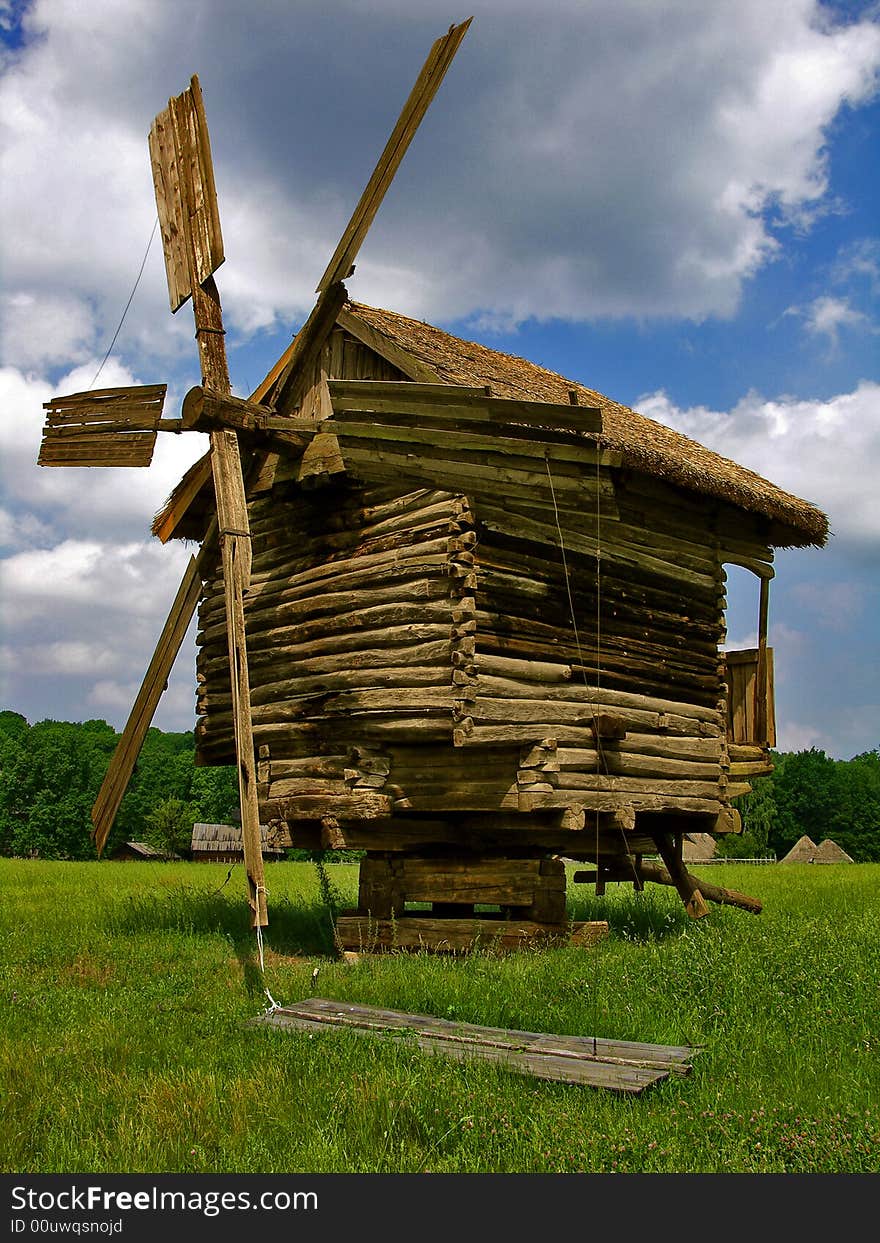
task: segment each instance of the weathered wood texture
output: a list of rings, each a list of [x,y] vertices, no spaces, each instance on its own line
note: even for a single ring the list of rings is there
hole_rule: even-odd
[[[435,41],[358,204],[329,264],[317,287],[319,292],[327,289],[336,282],[345,280],[352,270],[360,246],[398,168],[466,33],[472,18],[456,26],[452,26],[446,34]]]
[[[477,949],[501,953],[539,946],[565,945],[571,940],[579,945],[586,946],[605,937],[609,926],[603,921],[564,926],[523,919],[486,918],[472,915],[462,918],[421,915],[408,915],[392,920],[384,920],[354,913],[340,915],[336,921],[336,938],[340,946],[347,951],[372,953],[384,950],[424,950],[436,953],[470,953]]]
[[[53,466],[109,467],[114,466],[146,467],[150,465],[166,392],[165,384],[97,390],[56,397],[43,405],[47,413],[38,460],[38,465]]]
[[[222,400],[231,394],[220,299],[212,273],[224,261],[208,133],[198,78],[193,76],[189,90],[169,100],[168,108],[155,118],[150,135],[150,151],[172,312],[191,296],[203,387]],[[267,924],[266,895],[260,837],[260,823],[243,598],[250,584],[252,554],[248,512],[237,434],[222,426],[211,431],[211,459],[222,570],[224,628],[226,636],[231,719],[239,788],[245,867],[254,925]]]
[[[774,700],[774,671],[773,648],[765,647],[725,653],[725,672],[728,689],[727,704],[727,724],[729,737],[735,744],[764,743],[769,747],[776,747]]]
[[[699,831],[724,832],[738,827],[728,800],[747,789],[748,766],[764,758],[728,751],[723,660],[724,560],[751,561],[769,575],[769,551],[751,519],[736,524],[727,510],[619,469],[595,449],[595,419],[590,409],[498,401],[481,389],[439,385],[435,376],[413,376],[403,385],[400,370],[360,337],[336,328],[302,367],[299,401],[271,417],[314,441],[301,458],[281,456],[250,496],[253,569],[245,606],[261,811],[278,843],[401,852],[424,845],[563,850],[572,857],[618,856],[635,847],[654,849],[649,822],[683,815]],[[225,686],[223,606],[218,582],[208,584],[200,612],[197,739],[202,763],[230,759],[231,704]],[[511,461],[524,477],[511,484]]]
[[[175,313],[192,294],[194,284],[203,284],[223,262],[224,257],[209,138],[198,77],[194,75],[189,88],[180,95],[169,100],[168,107],[155,118],[148,138],[171,309]]]
[[[276,1028],[317,1033],[339,1029],[376,1038],[390,1034],[397,1040],[409,1038],[415,1047],[432,1054],[440,1054],[460,1060],[486,1060],[502,1064],[511,1071],[542,1078],[636,1094],[670,1075],[688,1075],[697,1048],[648,1044],[587,1036],[562,1035],[500,1029],[313,997],[276,1010],[252,1022]]]
[[[361,861],[357,913],[383,920],[404,916],[407,903],[431,903],[435,913],[446,914],[449,907],[456,907],[455,913],[473,915],[475,905],[496,907],[520,919],[561,928],[565,922],[565,868],[561,859],[553,858],[434,854],[425,856],[372,853]]]

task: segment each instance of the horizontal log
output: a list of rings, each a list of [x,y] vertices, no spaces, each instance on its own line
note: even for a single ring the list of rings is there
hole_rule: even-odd
[[[320,820],[330,816],[339,820],[371,820],[386,817],[392,812],[392,801],[388,796],[374,791],[349,790],[346,794],[305,794],[266,800],[261,806],[261,814],[268,820]]]
[[[691,877],[704,898],[717,904],[732,905],[758,915],[762,910],[762,904],[759,900],[729,889],[711,883],[702,878]],[[643,860],[640,869],[643,879],[664,885],[674,886],[674,881],[666,868],[658,864]]]
[[[563,540],[567,556],[595,559],[598,549],[613,545],[623,549],[641,550],[667,560],[672,552],[691,568],[719,578],[718,556],[713,537],[707,533],[702,541],[694,540],[695,531],[688,532],[689,538],[658,533],[648,524],[626,523],[621,516],[613,519],[584,513],[579,516],[576,529],[563,524]],[[511,506],[495,507],[485,500],[480,505],[478,516],[480,527],[496,537],[529,541],[530,544],[559,546],[559,534],[553,514],[541,514],[537,511],[526,514]]]
[[[335,415],[356,409],[375,412],[400,413],[449,414],[454,411],[455,417],[481,420],[491,423],[520,422],[527,426],[566,428],[579,434],[601,432],[601,410],[597,407],[493,397],[484,390],[454,385],[338,380],[330,380],[329,387]]]
[[[469,951],[477,946],[486,950],[520,949],[536,943],[566,942],[570,936],[567,925],[548,925],[526,920],[511,921],[473,918],[453,919],[422,916],[406,916],[393,920],[371,920],[368,916],[342,915],[336,919],[336,938],[345,948],[358,951],[371,951],[381,948],[443,951],[448,952]]]
[[[519,812],[530,813],[565,807],[586,812],[599,811],[613,812],[623,807],[632,808],[637,812],[720,813],[721,807],[720,799],[665,792],[656,786],[653,791],[646,788],[627,789],[618,784],[614,791],[555,791],[551,794],[541,793],[520,793],[518,802]],[[625,779],[612,779],[621,782]]]
[[[247,614],[249,648],[252,639],[259,647],[264,633],[271,642],[271,633],[287,626],[297,628],[308,622],[323,625],[318,619],[327,619],[328,634],[333,633],[334,617],[342,618],[351,613],[366,614],[367,610],[391,607],[406,610],[406,615],[414,622],[419,620],[430,607],[453,610],[456,602],[451,596],[452,585],[446,576],[406,578],[389,586],[350,592],[325,592],[298,600],[283,601],[272,608]],[[218,633],[203,607],[200,611],[200,640],[217,639]]]

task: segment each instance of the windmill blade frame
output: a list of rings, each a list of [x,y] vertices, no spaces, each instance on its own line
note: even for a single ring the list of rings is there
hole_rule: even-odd
[[[354,212],[316,289],[319,294],[348,277],[353,270],[355,258],[386,193],[418,128],[439,88],[472,21],[472,17],[457,25],[451,26],[446,34],[435,41]]]

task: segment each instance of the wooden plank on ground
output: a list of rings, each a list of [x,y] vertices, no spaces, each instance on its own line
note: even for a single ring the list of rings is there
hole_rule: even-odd
[[[314,1032],[343,1028],[356,1034],[408,1039],[421,1050],[461,1060],[487,1060],[515,1072],[546,1079],[637,1094],[671,1074],[688,1074],[695,1049],[598,1038],[501,1029],[314,997],[274,1011],[254,1021],[273,1027]]]

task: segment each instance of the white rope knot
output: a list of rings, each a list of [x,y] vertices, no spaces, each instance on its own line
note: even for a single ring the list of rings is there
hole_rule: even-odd
[[[269,1003],[264,1012],[268,1014],[281,1008],[279,1003],[273,998],[265,982],[264,941],[261,924],[257,923],[255,927],[261,975],[263,981],[264,991]],[[258,896],[261,892],[268,898],[268,889],[263,885],[259,885],[254,888]]]

